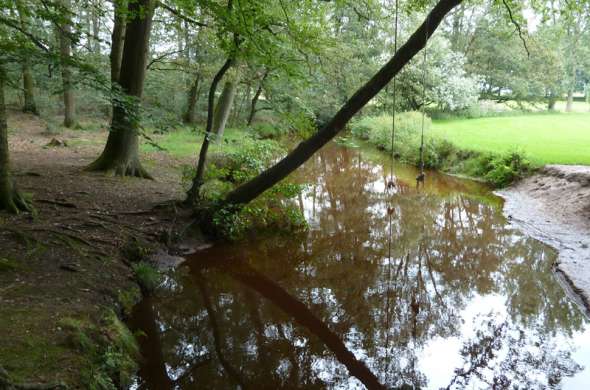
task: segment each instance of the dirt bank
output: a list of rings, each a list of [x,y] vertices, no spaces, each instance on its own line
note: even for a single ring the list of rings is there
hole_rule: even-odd
[[[504,191],[500,191],[499,195],[505,198],[505,213],[512,219],[513,223],[532,236],[560,251],[556,269],[587,314],[590,314],[590,166],[548,165],[537,174]]]
[[[11,215],[0,212],[0,390],[7,375],[15,382],[56,383],[63,382],[71,388],[86,388],[102,363],[102,357],[81,353],[81,342],[71,339],[73,327],[89,329],[100,326],[100,331],[86,333],[106,334],[112,339],[112,329],[119,328],[112,318],[103,313],[113,310],[119,313],[137,297],[133,294],[137,287],[126,250],[128,244],[138,242],[159,248],[165,247],[173,234],[173,227],[190,222],[190,215],[164,204],[168,201],[181,198],[183,194],[179,167],[181,162],[164,153],[142,153],[142,161],[157,180],[153,181],[131,178],[115,178],[84,172],[84,168],[100,153],[108,133],[105,128],[90,131],[60,129],[59,134],[47,134],[45,124],[36,117],[14,112],[9,117],[9,138],[14,176],[20,189],[31,197],[38,214]],[[47,146],[53,138],[65,141],[66,145]]]

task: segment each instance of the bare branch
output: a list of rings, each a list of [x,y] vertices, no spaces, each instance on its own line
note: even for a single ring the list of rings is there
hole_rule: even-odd
[[[527,57],[530,57],[530,53],[525,39],[524,38],[522,30],[520,24],[514,19],[512,11],[506,0],[502,0],[503,3],[508,12],[511,21],[514,25],[522,42],[527,53]]]

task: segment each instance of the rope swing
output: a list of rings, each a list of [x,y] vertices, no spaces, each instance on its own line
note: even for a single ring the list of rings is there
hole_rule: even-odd
[[[424,129],[425,125],[426,87],[427,57],[427,44],[429,37],[429,32],[427,27],[425,30],[425,42],[423,50],[422,73],[422,99],[421,112],[422,116],[421,125],[421,139],[419,151],[419,164],[420,172],[416,179],[416,185],[418,188],[421,182],[423,187],[425,181],[424,162]]]

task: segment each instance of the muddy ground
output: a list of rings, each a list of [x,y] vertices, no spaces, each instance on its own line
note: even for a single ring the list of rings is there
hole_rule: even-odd
[[[513,223],[532,236],[559,250],[559,258],[555,268],[586,314],[590,314],[590,166],[547,165],[537,174],[522,181],[512,188],[498,192],[506,200],[505,213],[511,217]]]
[[[124,313],[123,307],[138,288],[129,264],[128,248],[136,248],[135,242],[154,248],[165,248],[175,233],[171,227],[190,223],[190,215],[171,206],[169,201],[182,198],[183,193],[178,166],[191,161],[179,161],[164,153],[142,154],[142,160],[156,181],[128,178],[114,178],[87,172],[83,170],[100,152],[107,135],[106,129],[90,131],[63,130],[56,134],[48,134],[46,125],[35,117],[14,112],[9,116],[9,140],[14,175],[20,189],[31,196],[37,214],[10,215],[0,212],[0,364],[14,381],[42,383],[64,382],[75,388],[82,382],[81,376],[89,363],[69,341],[63,324],[71,319],[98,322],[106,309],[113,309],[120,314]],[[47,146],[54,138],[68,145]]]

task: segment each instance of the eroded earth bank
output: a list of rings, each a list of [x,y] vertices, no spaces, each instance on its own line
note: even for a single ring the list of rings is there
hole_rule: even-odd
[[[504,211],[514,224],[535,238],[559,250],[559,257],[555,268],[587,314],[590,313],[590,166],[548,165],[537,174],[520,182],[516,186],[498,193],[506,200]]]

